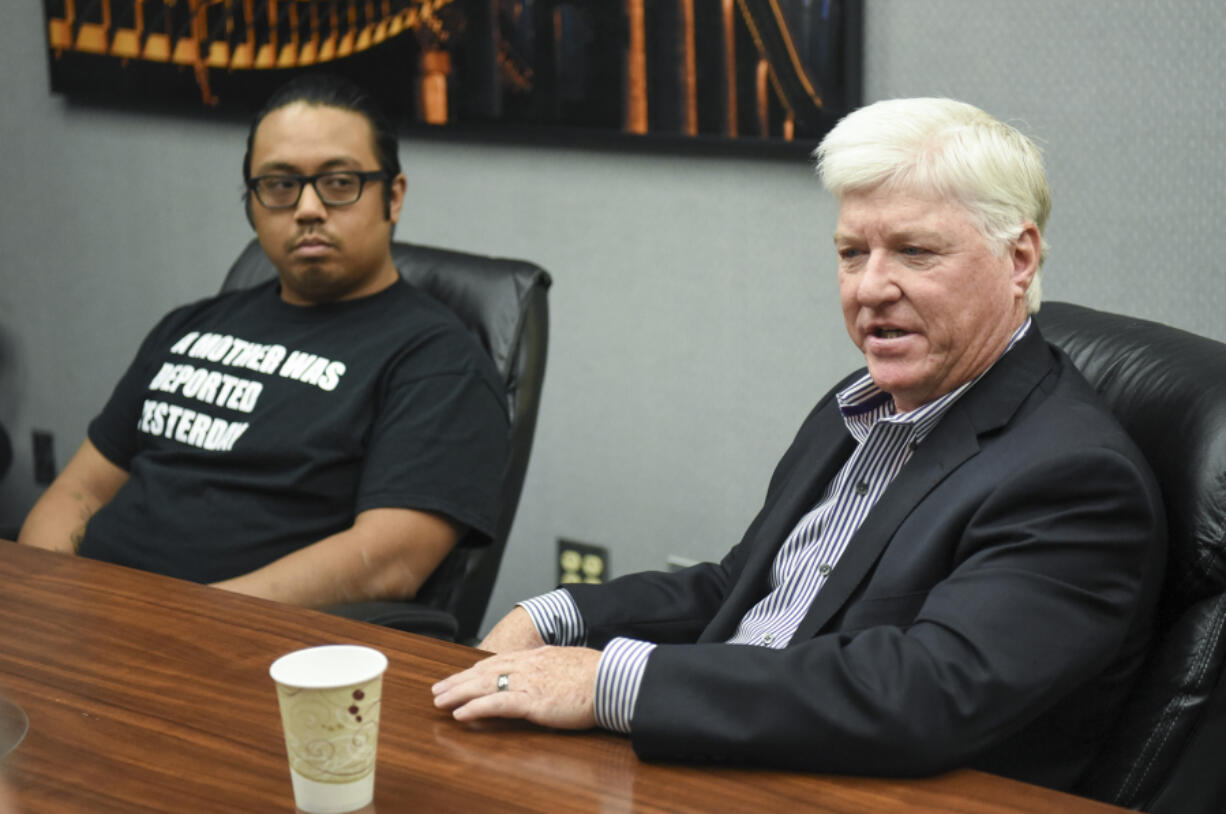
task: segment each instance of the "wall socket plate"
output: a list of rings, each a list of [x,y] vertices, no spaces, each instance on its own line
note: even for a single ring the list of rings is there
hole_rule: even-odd
[[[557,543],[557,584],[578,583],[599,584],[607,580],[609,571],[609,553],[607,547],[558,538]]]

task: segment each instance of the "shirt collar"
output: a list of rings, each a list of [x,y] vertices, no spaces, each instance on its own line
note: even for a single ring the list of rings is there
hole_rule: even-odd
[[[917,444],[927,436],[951,406],[975,384],[1007,353],[1027,334],[1031,325],[1031,318],[1027,317],[1021,326],[1012,335],[1004,351],[978,376],[936,399],[908,412],[896,413],[891,395],[877,387],[867,372],[847,387],[836,394],[842,416],[849,431],[858,442],[863,442],[877,421],[911,425],[914,433],[913,439]]]

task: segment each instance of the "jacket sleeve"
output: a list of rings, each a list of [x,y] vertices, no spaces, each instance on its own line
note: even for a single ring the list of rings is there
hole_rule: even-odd
[[[900,602],[897,619],[882,613],[871,626],[825,632],[781,650],[719,644],[658,646],[649,659],[632,723],[633,744],[645,759],[720,760],[839,773],[929,774],[960,766],[1022,728],[1103,671],[1117,657],[1138,614],[1148,613],[1159,576],[1164,523],[1160,502],[1145,470],[1115,449],[1097,448],[1050,456],[1015,471],[990,488],[954,546],[955,558],[947,575],[916,602]],[[906,539],[902,545],[932,542]]]

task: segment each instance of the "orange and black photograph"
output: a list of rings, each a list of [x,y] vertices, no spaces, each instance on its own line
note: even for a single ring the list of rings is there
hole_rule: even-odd
[[[86,102],[245,115],[292,73],[316,69],[345,74],[371,87],[402,125],[492,131],[598,133],[755,143],[813,142],[859,101],[863,0],[44,0],[52,90]]]

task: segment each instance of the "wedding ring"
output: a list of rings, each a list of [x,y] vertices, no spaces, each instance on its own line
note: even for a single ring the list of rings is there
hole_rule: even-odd
[[[499,674],[496,685],[499,692],[507,690],[509,685],[509,678],[508,674]]]

